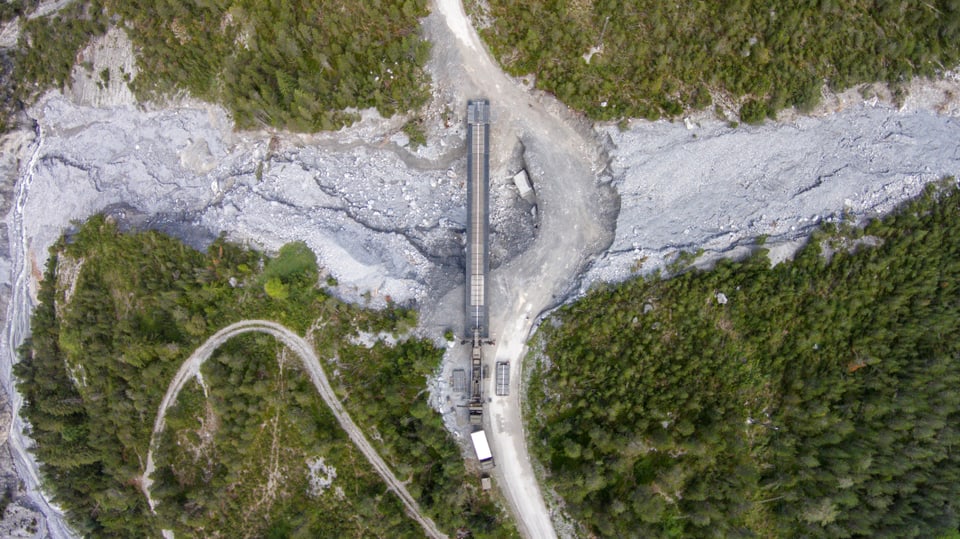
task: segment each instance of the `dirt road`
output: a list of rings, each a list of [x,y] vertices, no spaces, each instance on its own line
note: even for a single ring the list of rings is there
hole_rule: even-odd
[[[436,0],[433,11],[446,23],[442,28],[429,27],[430,37],[446,64],[462,70],[453,96],[490,98],[492,107],[491,146],[491,177],[504,174],[503,166],[517,141],[523,144],[525,164],[535,183],[541,220],[538,235],[531,248],[491,273],[490,323],[491,335],[498,343],[492,355],[496,361],[510,361],[510,397],[492,397],[485,415],[486,427],[497,464],[495,471],[497,482],[510,505],[522,534],[527,537],[546,538],[557,536],[533,472],[526,445],[521,414],[520,382],[525,344],[534,318],[570,291],[578,273],[593,256],[610,244],[616,203],[612,192],[598,185],[597,177],[604,165],[601,150],[589,131],[575,129],[575,119],[550,98],[536,98],[506,76],[491,58],[464,13],[461,3],[455,0]],[[495,395],[492,386],[484,394]]]
[[[154,469],[153,450],[157,436],[164,428],[166,412],[176,399],[185,384],[198,375],[201,367],[217,348],[232,337],[249,332],[266,333],[278,339],[301,359],[304,368],[320,394],[350,438],[392,490],[399,496],[410,516],[422,526],[427,536],[434,538],[446,538],[429,517],[425,516],[414,499],[371,445],[338,400],[323,370],[311,344],[280,324],[264,320],[248,320],[235,323],[220,330],[199,347],[182,365],[171,382],[158,410],[147,456],[147,461],[141,484],[149,505],[153,510],[155,503],[150,495],[151,475]]]

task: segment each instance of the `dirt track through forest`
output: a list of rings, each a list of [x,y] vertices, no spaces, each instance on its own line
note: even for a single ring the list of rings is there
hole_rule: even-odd
[[[287,328],[275,322],[263,320],[246,320],[229,325],[213,335],[204,343],[183,363],[170,384],[158,410],[147,456],[147,461],[141,484],[151,510],[156,506],[150,495],[151,482],[150,475],[154,472],[153,452],[159,433],[164,429],[166,413],[188,381],[196,377],[202,365],[210,358],[214,351],[231,338],[245,333],[256,332],[268,334],[276,338],[298,356],[315,387],[349,437],[388,485],[400,498],[411,517],[421,525],[427,536],[434,538],[446,538],[432,520],[423,514],[415,500],[368,441],[337,398],[326,376],[311,344]]]
[[[522,144],[524,164],[536,184],[540,225],[535,240],[529,248],[490,273],[490,336],[498,343],[486,353],[491,360],[509,362],[510,384],[508,396],[495,396],[492,379],[485,382],[484,394],[491,396],[484,413],[484,425],[496,463],[492,474],[510,507],[522,536],[538,539],[556,537],[554,525],[537,480],[527,448],[521,411],[521,385],[525,344],[535,318],[568,294],[582,269],[612,241],[615,208],[613,191],[600,185],[597,177],[605,166],[600,145],[590,132],[581,131],[565,109],[547,96],[529,93],[506,75],[485,48],[458,0],[435,0],[433,10],[440,20],[430,37],[447,61],[445,76],[460,73],[455,85],[471,97],[487,97],[491,104],[490,148],[491,178],[516,171],[503,169],[516,143]]]

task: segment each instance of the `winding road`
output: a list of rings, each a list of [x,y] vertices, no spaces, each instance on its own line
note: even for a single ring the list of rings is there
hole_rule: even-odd
[[[523,360],[533,320],[570,294],[581,271],[612,242],[617,204],[613,192],[597,180],[605,165],[603,151],[592,131],[577,128],[577,119],[551,97],[530,92],[505,75],[478,37],[459,0],[434,0],[428,35],[449,71],[433,75],[440,86],[452,86],[452,99],[489,98],[491,105],[490,165],[491,179],[511,174],[506,165],[515,146],[522,143],[524,163],[535,183],[540,219],[538,234],[531,247],[489,274],[490,335],[497,343],[486,368],[491,369],[494,361],[507,361],[510,365],[509,396],[495,396],[492,377],[483,393],[491,396],[484,414],[485,428],[497,464],[493,473],[523,536],[531,538],[556,538],[556,533],[532,466],[523,426],[521,397]]]
[[[528,250],[491,272],[488,282],[490,293],[490,330],[498,345],[491,358],[511,361],[510,397],[493,397],[486,414],[487,428],[498,464],[494,474],[524,537],[548,538],[556,536],[527,452],[520,407],[521,371],[525,342],[536,317],[565,297],[590,259],[605,248],[612,239],[611,222],[603,222],[611,207],[604,188],[598,187],[597,176],[605,165],[596,137],[585,127],[579,128],[567,109],[551,98],[531,93],[503,73],[484,47],[457,0],[431,0],[431,14],[424,23],[428,39],[434,42],[434,61],[442,72],[431,73],[444,102],[465,104],[468,97],[489,97],[493,108],[491,132],[491,174],[503,174],[512,151],[519,143],[524,149],[524,159],[538,192],[540,224],[536,239]],[[13,209],[6,220],[11,242],[12,297],[8,308],[0,361],[4,388],[14,399],[15,422],[11,430],[10,445],[28,496],[43,514],[48,533],[55,538],[74,536],[56,505],[49,503],[41,493],[36,463],[29,451],[23,421],[16,412],[21,399],[10,382],[10,366],[16,361],[16,350],[29,331],[31,266],[29,246],[37,250],[46,248],[24,230],[23,213],[38,158],[45,143],[43,130],[39,128],[32,156],[20,170]],[[164,414],[185,382],[198,373],[200,366],[221,342],[239,333],[257,331],[273,335],[299,354],[316,387],[349,435],[430,536],[443,536],[419,511],[413,499],[366,440],[334,396],[312,349],[301,338],[270,321],[249,321],[222,330],[192,356],[178,374],[158,412],[155,433],[163,428]],[[143,485],[148,501],[152,459],[150,451]],[[461,303],[462,291],[455,291],[457,305]]]
[[[688,145],[691,133],[653,124],[627,138],[612,139],[622,170],[636,169],[619,182],[629,223],[658,225],[641,236],[621,225],[620,254],[632,265],[637,244],[661,254],[673,251],[686,219],[697,218],[704,233],[683,242],[718,252],[716,227],[732,231],[731,236],[747,238],[768,230],[741,228],[738,223],[770,223],[809,222],[847,205],[846,196],[856,205],[856,215],[872,215],[915,193],[932,174],[956,169],[955,161],[940,160],[956,150],[953,118],[942,125],[912,114],[919,109],[957,116],[957,92],[952,90],[943,105],[914,100],[904,111],[856,108],[841,99],[829,107],[846,111],[830,117],[737,131],[728,137],[724,126],[695,132],[696,146]],[[519,152],[537,190],[539,227],[530,247],[488,274],[490,335],[498,343],[488,354],[488,368],[496,361],[510,362],[510,396],[496,396],[490,379],[484,425],[497,463],[494,478],[525,538],[555,538],[556,530],[533,470],[522,419],[522,383],[526,343],[535,319],[568,297],[592,259],[611,245],[620,203],[612,189],[597,182],[607,164],[604,151],[591,127],[550,96],[531,90],[503,72],[480,39],[459,0],[430,0],[431,13],[423,22],[424,35],[433,43],[430,65],[435,100],[428,107],[457,109],[470,98],[490,98],[492,109],[490,168],[493,183],[515,173]],[[233,199],[252,203],[235,205],[210,198],[211,179],[218,198],[220,187],[266,161],[287,165],[286,158],[265,160],[257,142],[238,142],[261,135],[222,135],[217,120],[170,123],[167,110],[158,121],[118,109],[76,108],[58,97],[51,118],[41,105],[27,112],[38,121],[34,139],[25,139],[6,221],[11,261],[0,258],[0,273],[9,274],[10,296],[0,343],[0,387],[10,395],[14,415],[8,442],[23,494],[10,505],[25,510],[40,535],[60,539],[74,537],[61,510],[44,496],[25,421],[18,413],[22,400],[11,379],[11,367],[29,330],[34,267],[65,222],[71,195],[52,187],[68,184],[34,180],[39,164],[63,152],[64,143],[80,141],[81,148],[104,147],[94,158],[128,162],[123,168],[109,168],[117,178],[143,177],[138,191],[126,180],[100,194],[100,172],[86,178],[93,187],[75,192],[92,197],[82,204],[94,206],[143,200],[176,200],[176,206],[143,206],[149,215],[190,215],[183,208],[222,206],[255,214],[242,231],[255,244],[268,244],[296,231],[301,213],[294,212],[280,227],[261,224],[276,219],[272,204],[304,203],[305,229],[311,221],[317,198],[278,198],[287,191],[272,188]],[[223,328],[182,366],[157,415],[153,437],[163,429],[165,411],[218,345],[243,332],[271,334],[297,353],[318,390],[348,434],[430,537],[442,537],[343,409],[329,385],[313,349],[303,339],[273,322],[251,320]],[[798,182],[835,162],[842,166],[853,162],[863,168],[847,192],[835,181],[801,207],[791,198],[779,201],[768,178],[793,177]],[[199,143],[209,140],[211,155],[224,156],[223,175],[187,175],[179,185],[165,185],[165,177],[144,173],[157,166],[183,172],[177,145],[189,138]],[[364,145],[372,157],[390,137],[373,140],[357,131],[341,140],[340,134],[308,139],[276,132],[270,136],[298,149],[311,140],[333,152]],[[446,328],[462,314],[463,289],[456,289],[425,308],[420,318],[429,327]],[[396,150],[397,155],[411,170],[448,168],[459,157],[455,146],[438,158]],[[233,227],[241,214],[210,212],[204,220],[184,223],[192,229],[218,223]],[[765,148],[747,160],[753,186],[745,196],[743,160],[729,157],[745,146]],[[112,135],[127,125],[134,131],[177,130],[143,138]],[[150,450],[142,485],[151,507],[149,478],[154,467]],[[34,15],[71,4],[66,0],[45,0]],[[298,162],[306,173],[328,162],[309,157]],[[352,266],[370,274],[388,271],[377,262]],[[13,43],[17,34],[10,25],[0,36],[0,43]],[[97,123],[106,126],[80,138],[68,133],[85,131]],[[740,204],[746,197],[758,201],[759,209]],[[371,230],[370,219],[348,218]],[[797,166],[799,162],[821,162],[812,169]],[[704,184],[705,168],[717,181]],[[702,145],[704,132],[717,144]],[[356,194],[381,181],[374,177]],[[107,117],[116,114],[120,121],[113,126]],[[79,183],[89,174],[77,168]],[[707,168],[678,166],[694,162]],[[402,236],[404,224],[392,224]],[[77,121],[77,112],[90,119]]]
[[[231,338],[245,333],[256,332],[268,334],[279,340],[300,358],[303,366],[320,395],[350,438],[392,490],[399,496],[410,516],[420,524],[428,537],[435,538],[446,538],[429,517],[424,515],[415,500],[368,441],[338,400],[324,372],[312,345],[287,328],[275,322],[264,320],[245,320],[230,325],[217,332],[199,347],[183,363],[168,387],[157,413],[148,451],[146,465],[141,484],[151,510],[155,508],[155,501],[150,497],[151,476],[154,469],[153,452],[158,434],[164,429],[166,412],[172,405],[187,382],[198,375],[201,367],[221,345]]]

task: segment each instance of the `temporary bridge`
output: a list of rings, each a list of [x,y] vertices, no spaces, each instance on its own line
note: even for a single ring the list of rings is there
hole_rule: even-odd
[[[486,277],[489,266],[488,250],[489,172],[489,100],[469,100],[467,111],[467,144],[468,148],[467,173],[468,234],[466,274],[466,330],[465,335],[484,339],[488,337],[488,314]]]
[[[482,348],[484,340],[489,337],[488,318],[488,293],[486,285],[486,278],[489,267],[488,248],[489,172],[489,141],[490,105],[487,99],[468,100],[467,111],[467,179],[468,239],[466,248],[465,333],[472,341],[469,414],[470,424],[482,426],[483,402],[482,382],[484,373]]]

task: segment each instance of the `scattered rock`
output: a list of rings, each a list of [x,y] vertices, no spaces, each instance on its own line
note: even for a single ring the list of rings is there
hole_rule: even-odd
[[[71,82],[67,91],[70,98],[77,104],[104,107],[133,106],[136,101],[135,97],[129,87],[129,83],[136,77],[138,70],[132,44],[123,29],[113,26],[102,36],[97,37],[79,53],[77,65],[72,69]]]
[[[323,494],[333,484],[333,480],[337,477],[336,468],[331,465],[326,465],[324,457],[318,457],[307,461],[307,465],[309,474],[309,489],[308,493],[311,497],[315,498]],[[338,492],[338,498],[343,498],[342,491]]]
[[[13,418],[9,396],[4,392],[0,390],[0,446],[3,446],[7,441]]]
[[[839,220],[844,213],[859,218],[887,213],[906,199],[916,196],[926,184],[947,175],[960,175],[960,155],[955,151],[960,132],[959,119],[926,110],[901,111],[886,105],[874,107],[859,105],[825,117],[799,117],[789,124],[768,123],[762,126],[731,129],[725,122],[703,118],[697,139],[692,139],[684,125],[667,122],[634,121],[630,130],[621,133],[616,127],[605,128],[613,143],[611,169],[621,200],[614,241],[609,250],[595,262],[581,283],[581,292],[596,283],[622,280],[634,274],[637,257],[646,257],[642,270],[645,274],[665,267],[669,254],[677,250],[706,250],[697,265],[707,265],[721,256],[743,257],[752,252],[754,238],[766,234],[765,248],[771,249],[776,262],[790,256],[812,229],[821,223]],[[787,242],[790,248],[776,248]]]

